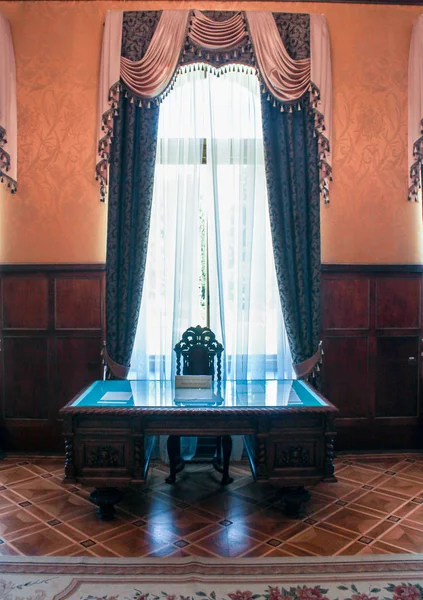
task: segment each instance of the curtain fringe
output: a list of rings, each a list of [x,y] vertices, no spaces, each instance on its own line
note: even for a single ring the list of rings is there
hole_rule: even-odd
[[[8,175],[6,173],[9,171],[11,162],[10,155],[4,150],[3,145],[7,143],[6,130],[2,127],[0,127],[0,183],[6,183],[7,187],[12,194],[16,193],[17,189],[17,182]]]
[[[184,73],[201,70],[219,77],[222,73],[239,72],[255,75],[258,79],[262,94],[267,94],[267,100],[272,103],[274,108],[282,112],[293,113],[301,110],[301,99],[291,102],[284,102],[276,98],[268,88],[256,64],[248,27],[246,29],[246,38],[243,42],[241,47],[219,53],[192,44],[189,39],[189,22],[188,20],[185,42],[182,46],[178,62],[179,66],[175,71],[168,85],[158,97],[146,99],[139,96],[119,80],[110,88],[108,100],[111,108],[102,115],[102,130],[106,133],[100,140],[98,146],[98,158],[96,166],[96,178],[100,183],[100,194],[102,203],[106,200],[108,181],[108,170],[113,132],[113,117],[118,115],[118,105],[120,94],[123,90],[126,98],[139,107],[148,109],[161,103],[174,88],[178,76]],[[326,129],[324,115],[317,109],[320,102],[320,90],[314,83],[310,81],[309,93],[315,124],[315,135],[318,140],[319,181],[321,198],[326,205],[330,203],[329,185],[332,180],[332,168],[329,162],[330,148],[329,141],[324,133]],[[422,186],[421,177],[421,166],[423,159],[423,136],[414,144],[414,155],[419,158],[412,166],[410,172],[412,184],[409,190],[409,199],[417,200]],[[187,52],[191,53],[204,61],[236,60],[244,55],[250,61],[251,65],[233,63],[216,66],[206,62],[192,62],[183,65]]]
[[[410,176],[411,184],[408,191],[408,200],[416,202],[420,200],[422,193],[422,176],[423,154],[423,118],[420,123],[422,136],[413,144],[413,157],[415,158],[415,162],[410,166]]]
[[[100,201],[105,202],[107,194],[108,178],[108,168],[110,159],[111,143],[113,136],[113,119],[118,113],[117,109],[122,86],[120,80],[109,89],[108,102],[110,107],[102,116],[101,123],[101,129],[105,134],[99,141],[97,151],[98,158],[96,165],[96,180],[100,182]]]
[[[326,128],[324,115],[317,109],[320,101],[320,90],[312,81],[309,90],[312,112],[314,115],[314,134],[317,139],[318,150],[319,180],[320,193],[322,201],[326,204],[330,204],[330,183],[333,179],[332,174],[332,167],[329,161],[329,156],[331,151],[329,141],[325,134]],[[254,72],[259,78],[262,93],[267,95],[267,101],[272,102],[273,107],[278,108],[280,112],[293,113],[302,110],[301,105],[301,101],[289,102],[282,102],[273,96],[271,92],[265,85],[257,68]],[[421,137],[421,143],[422,159],[423,157],[423,136]]]

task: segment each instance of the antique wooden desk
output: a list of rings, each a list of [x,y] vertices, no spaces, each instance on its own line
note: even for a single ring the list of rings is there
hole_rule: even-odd
[[[79,482],[95,488],[90,499],[98,505],[101,519],[113,518],[115,504],[121,497],[120,488],[133,484],[143,484],[146,480],[155,437],[159,435],[197,436],[206,435],[243,435],[247,453],[254,479],[272,482],[284,491],[288,512],[294,515],[300,502],[309,498],[305,488],[321,480],[334,481],[333,453],[334,421],[337,409],[305,382],[284,380],[226,382],[211,390],[176,390],[171,381],[97,381],[80,393],[60,411],[63,419],[66,455],[64,482],[71,483]]]

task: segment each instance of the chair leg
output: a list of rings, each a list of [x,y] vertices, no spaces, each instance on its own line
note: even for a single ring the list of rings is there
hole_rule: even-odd
[[[180,436],[170,435],[167,441],[167,449],[169,458],[170,468],[170,472],[169,476],[164,480],[169,484],[173,484],[176,482],[177,462],[180,455]]]
[[[232,438],[228,435],[224,435],[222,438],[223,462],[222,485],[226,485],[233,482],[233,478],[229,474],[229,466],[230,458],[232,450]]]

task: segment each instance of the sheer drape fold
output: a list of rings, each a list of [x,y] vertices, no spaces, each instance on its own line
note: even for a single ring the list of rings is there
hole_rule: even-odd
[[[227,379],[259,379],[292,377],[291,355],[287,347],[286,336],[278,293],[270,232],[265,173],[259,85],[256,76],[242,73],[229,73],[219,78],[211,77],[209,84],[210,112],[210,126],[207,143],[209,188],[212,192],[209,211],[210,301],[210,325],[224,344],[224,374]]]
[[[198,111],[204,104],[204,87],[195,85],[199,74],[193,73],[179,79],[172,94],[163,105],[159,125],[151,224],[151,242],[148,249],[145,283],[145,291],[142,301],[136,341],[133,352],[131,377],[142,379],[171,379],[175,376],[174,347],[187,327],[200,322],[199,306],[197,300],[200,275],[200,223],[199,219],[200,183],[200,174],[203,146],[203,140],[198,131],[202,118]]]
[[[17,181],[17,113],[16,90],[16,73],[15,60],[10,25],[7,19],[0,12],[0,177],[10,189],[12,193],[16,191]]]

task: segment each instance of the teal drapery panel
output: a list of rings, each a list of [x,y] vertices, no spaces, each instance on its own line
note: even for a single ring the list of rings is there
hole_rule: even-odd
[[[142,108],[124,93],[121,93],[113,122],[113,141],[110,154],[106,272],[106,338],[108,377],[125,378],[129,369],[141,301],[146,261],[155,167],[159,106],[154,104],[149,108]],[[160,19],[161,11],[129,11],[124,14],[122,30],[122,56],[138,61],[145,53]]]
[[[146,261],[151,207],[153,190],[159,108],[155,106],[149,109],[144,109],[137,106],[122,94],[118,106],[118,114],[114,118],[114,135],[110,159],[110,172],[106,271],[106,316],[107,352],[112,361],[124,367],[129,367],[136,330],[141,299]],[[115,372],[115,376],[125,376],[127,373]]]
[[[314,116],[308,96],[304,97],[295,111],[290,112],[290,107],[286,106],[283,112],[262,96],[262,113],[266,174],[271,229],[278,286],[291,351],[294,363],[299,363],[311,357],[317,350],[320,333],[320,200],[318,150]]]

